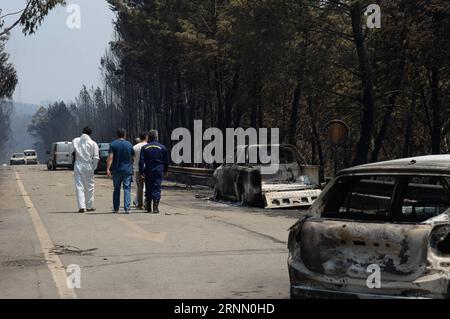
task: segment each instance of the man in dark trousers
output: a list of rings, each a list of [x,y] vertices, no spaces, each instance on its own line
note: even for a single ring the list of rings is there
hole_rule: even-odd
[[[109,152],[110,154],[107,160],[107,173],[108,177],[112,176],[114,188],[113,197],[113,205],[114,213],[118,213],[120,205],[120,195],[121,187],[123,184],[124,196],[124,209],[126,214],[130,214],[131,192],[131,184],[133,168],[133,159],[135,155],[132,144],[126,140],[126,130],[121,128],[117,132],[117,139],[111,143]]]
[[[145,180],[147,212],[159,213],[159,204],[161,196],[161,185],[165,174],[167,173],[169,164],[168,153],[166,147],[158,142],[158,132],[155,130],[151,130],[148,135],[148,144],[142,147],[140,156],[139,167],[140,176]],[[152,201],[153,203],[153,211],[152,208]]]

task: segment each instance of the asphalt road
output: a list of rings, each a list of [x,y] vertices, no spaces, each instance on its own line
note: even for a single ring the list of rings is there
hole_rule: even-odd
[[[301,214],[297,211],[280,211],[241,207],[209,200],[210,191],[202,188],[187,189],[181,185],[165,183],[159,216],[133,210],[130,215],[112,213],[112,181],[105,176],[96,176],[96,212],[80,214],[77,210],[73,182],[73,172],[64,170],[47,171],[45,166],[0,167],[0,298],[289,298],[289,282],[286,263],[288,229]],[[68,265],[79,265],[81,289],[67,285],[67,278],[75,278],[67,270]]]

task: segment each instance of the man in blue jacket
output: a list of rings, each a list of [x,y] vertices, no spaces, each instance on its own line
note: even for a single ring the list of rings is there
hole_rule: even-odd
[[[140,176],[145,180],[147,212],[159,213],[159,204],[161,196],[161,186],[164,176],[168,170],[169,162],[168,153],[166,147],[158,142],[158,132],[155,130],[151,130],[148,135],[148,144],[142,147],[140,156],[139,167]],[[153,203],[153,211],[152,208],[152,201]]]

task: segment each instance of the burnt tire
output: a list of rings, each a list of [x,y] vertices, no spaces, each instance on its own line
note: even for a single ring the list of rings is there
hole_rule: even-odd
[[[247,206],[251,204],[248,200],[246,196],[245,192],[243,192],[239,194],[239,204],[243,206]]]
[[[235,189],[239,204],[243,206],[251,205],[251,204],[243,186],[241,177],[240,179],[239,177],[235,183]]]
[[[217,201],[221,199],[222,199],[222,197],[220,193],[218,184],[217,182],[214,186],[213,197],[212,195],[213,200]]]

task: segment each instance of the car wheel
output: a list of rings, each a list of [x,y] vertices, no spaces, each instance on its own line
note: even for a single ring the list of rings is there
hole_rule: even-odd
[[[235,192],[236,198],[237,198],[240,205],[244,206],[249,204],[248,201],[245,190],[243,186],[243,181],[241,176],[240,175],[235,179],[234,186]]]
[[[214,184],[213,200],[220,200],[222,197],[220,193],[219,187],[217,181],[215,185]]]
[[[250,204],[248,200],[247,196],[244,190],[242,190],[241,192],[240,190],[239,197],[239,201],[240,205],[245,206],[249,205]]]
[[[47,169],[50,170],[52,169],[52,166],[51,161],[48,161],[47,164]]]

